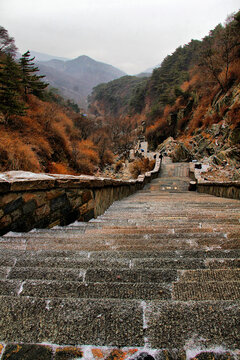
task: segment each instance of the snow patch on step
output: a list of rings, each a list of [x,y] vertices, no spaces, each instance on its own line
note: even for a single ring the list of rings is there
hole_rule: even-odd
[[[141,301],[141,304],[140,305],[142,309],[143,313],[143,330],[146,330],[148,327],[148,320],[146,316],[147,306],[147,305],[145,301]],[[151,347],[150,341],[149,341],[148,337],[144,336],[144,349],[150,349]]]
[[[46,308],[45,306],[46,310],[50,311],[49,310],[52,308],[50,306],[51,300],[46,300]]]
[[[217,346],[209,349],[204,349],[200,347],[188,349],[185,349],[186,353],[186,360],[191,360],[196,358],[196,356],[202,353],[213,353],[219,355],[226,354],[226,353],[230,354],[233,358],[237,360],[238,358],[238,354],[237,352],[228,350],[221,346]]]
[[[141,301],[141,305],[143,312],[143,329],[147,329],[148,327],[146,316],[146,311],[147,305],[145,301]]]
[[[220,345],[216,345],[210,348],[208,348],[205,346],[207,339],[200,337],[198,337],[195,333],[185,344],[184,349],[186,353],[186,360],[192,360],[196,358],[196,356],[202,353],[212,353],[220,355],[226,353],[228,353],[232,355],[234,359],[238,359],[239,352],[238,351],[232,351],[228,349],[227,349]]]
[[[15,232],[9,231],[9,232],[4,234],[3,237],[20,237],[24,236],[24,234],[19,232]]]
[[[86,279],[85,281],[86,277],[87,270],[83,269],[80,269],[79,274],[79,278],[83,277],[82,278],[83,283],[86,283]]]
[[[25,281],[23,281],[20,285],[20,287],[17,293],[18,296],[20,296],[21,292],[22,294],[24,283],[25,285]]]

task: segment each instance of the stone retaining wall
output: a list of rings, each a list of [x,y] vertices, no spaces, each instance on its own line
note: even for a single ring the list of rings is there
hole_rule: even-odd
[[[205,181],[207,182],[198,182],[197,185],[197,191],[201,193],[205,193],[221,197],[236,199],[240,200],[240,182],[209,182]]]
[[[215,182],[205,180],[202,175],[202,173],[205,169],[203,164],[199,163],[200,167],[201,168],[196,168],[196,167],[195,163],[190,163],[190,178],[195,181],[196,181],[196,187],[197,191],[201,193],[205,193],[216,196],[221,197],[236,199],[240,200],[240,181],[223,182],[219,181],[213,181]]]
[[[160,160],[157,158],[154,170],[138,177],[138,179],[125,181],[106,178],[99,178],[91,176],[82,176],[35,174],[24,172],[12,171],[1,174],[0,181],[0,236],[10,231],[21,232],[29,231],[34,228],[48,228],[58,225],[67,225],[77,220],[82,221],[87,221],[101,214],[115,201],[130,195],[136,191],[142,189],[148,182],[157,177],[160,169]]]

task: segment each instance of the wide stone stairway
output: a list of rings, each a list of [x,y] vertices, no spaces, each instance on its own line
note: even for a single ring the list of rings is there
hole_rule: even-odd
[[[240,201],[232,200],[188,191],[188,164],[172,164],[165,159],[160,176],[136,194],[115,203],[101,216],[87,223],[75,223],[67,227],[56,227],[52,229],[34,230],[28,233],[9,233],[0,238],[0,353],[3,359],[86,359],[90,360],[109,359],[165,360],[190,359],[240,359],[240,321],[239,310],[240,288],[240,243]]]

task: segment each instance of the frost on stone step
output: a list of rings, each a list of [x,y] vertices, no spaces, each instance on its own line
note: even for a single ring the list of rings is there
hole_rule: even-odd
[[[78,277],[81,278],[82,278],[83,283],[85,283],[86,276],[87,270],[84,269],[80,269]]]
[[[206,356],[206,354],[209,354],[209,356],[214,356],[211,358],[215,359],[217,355],[223,355],[225,354],[230,360],[230,355],[232,359],[234,359],[238,360],[238,355],[239,355],[238,351],[232,351],[228,349],[226,349],[220,345],[209,349],[207,349],[203,347],[193,347],[186,349],[186,360],[191,360],[195,359],[198,355],[203,354]]]
[[[45,306],[46,310],[50,311],[49,310],[52,308],[50,306],[51,300],[46,300],[46,308]]]
[[[3,237],[23,237],[24,235],[24,233],[16,232],[9,231],[9,232],[4,234]]]
[[[22,293],[25,282],[24,280],[20,285],[20,287],[18,291],[17,290],[17,294],[18,296]]]

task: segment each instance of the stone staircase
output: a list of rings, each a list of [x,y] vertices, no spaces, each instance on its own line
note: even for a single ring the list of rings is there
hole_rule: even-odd
[[[187,191],[189,181],[188,174],[188,164],[171,164],[166,158],[162,166],[161,176],[146,186],[144,190],[113,204],[103,215],[87,223],[75,223],[67,227],[38,230],[20,234],[8,233],[0,239],[0,338],[2,359],[85,359],[89,360],[110,359],[160,359],[238,359],[240,344],[239,300],[240,296],[240,246],[239,242],[240,224],[240,202]]]

